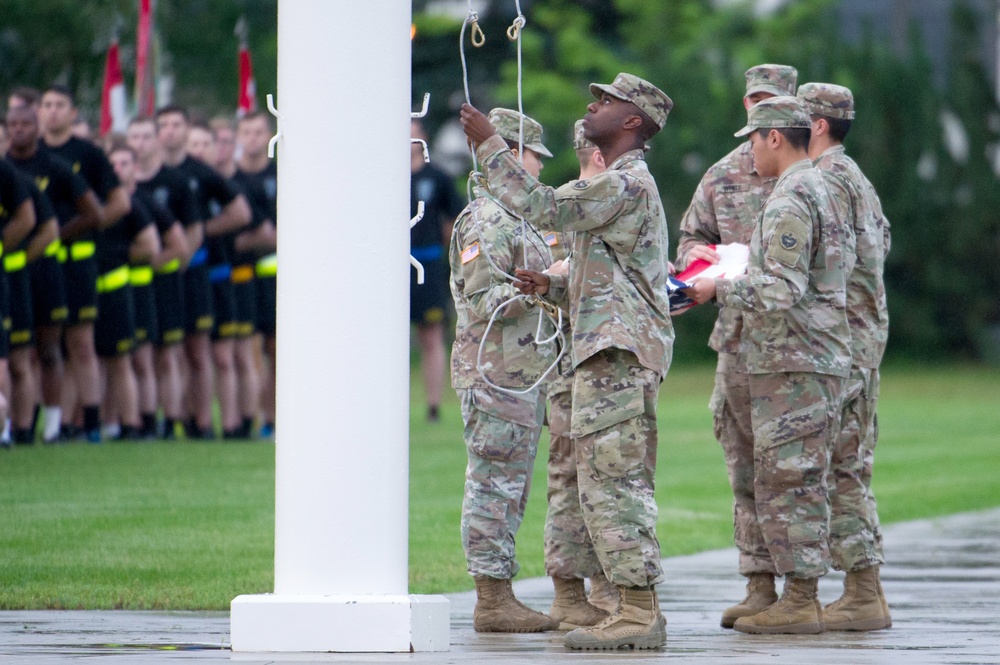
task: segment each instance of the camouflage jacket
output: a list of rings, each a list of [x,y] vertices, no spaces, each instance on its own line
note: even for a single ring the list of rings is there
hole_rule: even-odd
[[[573,232],[572,256],[568,287],[568,302],[573,333],[573,355],[574,367],[603,348],[622,348],[635,354],[640,364],[664,377],[670,364],[674,336],[666,294],[668,237],[667,227],[657,187],[640,150],[629,151],[615,160],[604,172],[589,179],[572,181],[558,188],[547,187],[526,172],[499,137],[492,137],[478,147],[478,153],[492,190],[499,199],[544,230]],[[553,286],[564,281],[553,278]]]
[[[757,174],[753,164],[749,141],[745,141],[711,167],[704,175],[680,224],[680,237],[677,253],[678,271],[687,266],[689,252],[697,245],[738,243],[748,245],[760,210],[773,189],[777,178],[765,178]],[[729,307],[721,307],[708,346],[720,353],[737,353],[743,324],[742,310]]]
[[[489,196],[484,189],[476,188],[476,198],[457,218],[449,251],[450,285],[456,308],[456,334],[451,357],[451,375],[453,388],[460,389],[482,386],[484,382],[477,368],[479,348],[489,322],[499,304],[519,294],[511,281],[490,264],[490,258],[501,271],[511,274],[524,263],[524,250],[527,245],[527,269],[544,270],[552,263],[550,250],[539,232],[528,223],[523,223]],[[491,383],[507,388],[522,389],[532,385],[555,359],[556,352],[554,344],[536,345],[534,341],[540,310],[522,298],[507,306],[493,323],[483,350],[482,364]],[[542,328],[544,336],[551,336],[554,327],[548,322]]]
[[[846,154],[843,146],[835,146],[825,151],[813,164],[833,177],[828,179],[829,191],[846,212],[846,223],[853,228],[856,244],[856,261],[847,283],[847,312],[851,333],[853,365],[863,368],[878,368],[884,352],[888,336],[888,315],[883,277],[884,263],[890,247],[889,222],[884,216],[879,199],[873,187],[854,161]]]
[[[725,306],[744,310],[744,326],[741,338],[739,369],[747,373],[812,372],[846,377],[851,369],[850,335],[846,312],[846,288],[847,272],[845,245],[850,243],[843,222],[838,216],[823,174],[805,159],[792,165],[782,174],[759,216],[751,239],[748,274],[734,280],[716,279],[717,298]]]

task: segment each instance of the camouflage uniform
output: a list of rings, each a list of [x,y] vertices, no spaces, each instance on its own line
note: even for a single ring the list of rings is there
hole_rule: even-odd
[[[712,412],[714,434],[724,451],[728,474],[734,497],[733,509],[735,542],[739,551],[739,572],[744,575],[774,572],[774,566],[757,520],[754,493],[753,439],[748,374],[737,372],[737,355],[743,323],[742,310],[722,306],[708,344],[718,355],[715,384],[709,406]],[[677,264],[682,268],[687,265],[690,251],[700,245],[737,243],[749,245],[760,209],[773,189],[776,178],[759,176],[754,167],[749,142],[744,142],[709,169],[703,177],[681,222]],[[746,96],[761,92],[779,95],[791,95],[795,88],[797,71],[789,66],[766,64],[751,68],[746,73]]]
[[[826,482],[830,456],[839,430],[842,389],[850,369],[850,337],[846,313],[846,275],[845,243],[849,242],[821,174],[806,159],[789,166],[779,178],[760,215],[751,240],[749,274],[734,280],[716,280],[718,302],[745,311],[739,356],[740,370],[749,374],[754,450],[754,489],[757,517],[778,575],[794,573],[797,578],[817,577],[826,573],[830,558],[828,546],[829,511]],[[736,135],[742,136],[759,127],[809,127],[811,123],[801,103],[791,97],[776,97],[762,101],[748,111],[748,126]]]
[[[852,368],[845,392],[840,436],[832,455],[829,485],[831,504],[830,547],[834,566],[840,570],[856,570],[884,563],[881,532],[871,483],[873,456],[878,430],[876,409],[879,391],[879,367],[888,337],[888,317],[883,276],[884,261],[890,247],[889,226],[874,188],[842,146],[827,149],[813,164],[831,177],[827,179],[831,195],[840,202],[856,240],[856,263],[847,281],[847,310],[851,333]],[[846,88],[830,84],[808,83],[799,88],[798,94],[812,114],[829,118],[854,119],[853,94]]]
[[[552,345],[537,345],[534,340],[540,310],[522,298],[508,305],[487,332],[487,325],[499,305],[519,293],[501,271],[511,274],[523,264],[527,248],[527,268],[540,271],[551,265],[551,254],[540,233],[529,224],[521,222],[481,187],[475,189],[476,199],[457,217],[450,249],[451,289],[456,308],[456,338],[453,345],[451,379],[461,401],[468,461],[461,527],[462,539],[470,574],[509,580],[519,571],[513,542],[524,513],[545,405],[538,388],[524,395],[508,394],[485,383],[476,366],[482,338],[486,335],[481,361],[488,378],[495,385],[516,390],[530,387],[556,358]],[[515,141],[517,133],[516,113],[494,114],[490,117],[499,130],[508,130],[513,115]],[[525,118],[525,147],[541,152],[531,141],[535,133],[540,136],[540,125]]]
[[[647,586],[662,581],[658,541],[655,534],[657,508],[653,496],[653,465],[646,461],[655,459],[656,437],[655,405],[659,384],[670,365],[673,337],[665,286],[667,274],[667,228],[657,188],[639,148],[622,154],[601,174],[587,180],[577,180],[555,189],[543,185],[523,169],[500,139],[492,136],[476,149],[495,196],[541,228],[573,232],[573,260],[568,282],[568,297],[573,336],[574,378],[570,432],[576,446],[577,472],[584,518],[606,576],[617,585],[632,587]],[[591,85],[595,96],[605,92],[635,104],[661,127],[673,102],[654,86],[633,76],[620,74],[610,86]],[[556,302],[565,278],[553,275],[550,299]]]
[[[565,314],[563,331],[567,341],[567,351],[560,362],[559,373],[547,387],[549,398],[548,424],[550,439],[547,472],[547,511],[544,532],[544,557],[546,574],[551,577],[570,578],[592,577],[600,571],[600,564],[583,517],[577,474],[576,449],[570,434],[572,403],[572,387],[574,379],[571,345],[572,329]],[[543,234],[555,260],[567,260],[570,256],[571,234],[548,231]],[[577,121],[574,128],[574,148],[578,150],[595,146],[583,137],[582,121]]]

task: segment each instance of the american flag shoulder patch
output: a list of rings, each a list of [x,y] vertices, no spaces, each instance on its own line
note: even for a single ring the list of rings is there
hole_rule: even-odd
[[[480,252],[478,241],[461,251],[461,258],[462,264],[465,264],[477,257]]]
[[[549,232],[544,235],[544,240],[547,245],[551,247],[559,244],[559,240],[557,232]]]

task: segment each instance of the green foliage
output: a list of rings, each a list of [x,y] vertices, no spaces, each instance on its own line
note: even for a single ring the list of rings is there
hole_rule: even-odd
[[[588,82],[608,82],[620,71],[629,71],[659,84],[676,102],[663,133],[652,140],[647,159],[659,185],[674,244],[678,223],[704,170],[738,144],[732,134],[746,122],[742,102],[745,69],[764,62],[788,63],[798,67],[801,81],[830,81],[853,88],[858,115],[845,146],[875,185],[892,226],[893,242],[886,269],[891,324],[889,356],[931,358],[943,353],[966,358],[991,353],[982,341],[991,333],[1000,336],[1000,189],[991,159],[1000,144],[1000,113],[994,95],[995,89],[980,61],[982,18],[959,1],[950,24],[949,70],[943,86],[936,85],[927,51],[914,28],[909,41],[894,49],[871,33],[857,43],[846,42],[840,34],[841,17],[835,0],[802,0],[786,3],[774,14],[756,15],[752,3],[719,3],[708,0],[622,0],[596,1],[549,0],[530,4],[523,39],[523,108],[546,127],[545,141],[557,157],[548,161],[541,177],[548,184],[560,184],[576,176],[577,166],[570,147],[570,129],[590,101]],[[502,34],[512,17],[509,3],[493,0],[487,37],[494,50],[476,55],[482,67],[469,76],[485,105],[517,106],[516,51]],[[677,319],[678,359],[699,358],[710,327],[709,315],[693,312]],[[966,162],[956,163],[943,142],[941,114],[946,109],[959,118],[971,146]],[[416,61],[422,45],[414,44],[415,80],[430,75]],[[461,84],[459,75],[435,82],[447,91]],[[921,178],[917,165],[936,167],[932,179]],[[453,111],[442,111],[437,123],[454,116]],[[457,60],[457,45],[451,45],[451,60]],[[995,341],[993,353],[1000,358],[1000,341]]]
[[[57,81],[75,90],[82,113],[93,121],[99,117],[106,49],[118,27],[123,74],[130,99],[134,82],[137,0],[36,0],[30,1],[0,0],[3,29],[0,38],[0,90],[5,93],[15,86],[26,85],[41,89]],[[164,57],[164,72],[174,76],[174,100],[209,114],[235,112],[238,88],[238,40],[232,31],[241,15],[246,18],[260,106],[266,93],[276,91],[277,51],[277,0],[161,0],[156,3],[155,23]]]

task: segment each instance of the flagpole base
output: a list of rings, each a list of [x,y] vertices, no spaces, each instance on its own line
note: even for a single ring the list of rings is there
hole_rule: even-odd
[[[263,594],[238,596],[231,603],[231,643],[233,653],[298,652],[436,652],[449,650],[450,603],[443,595],[366,595],[344,596]]]

